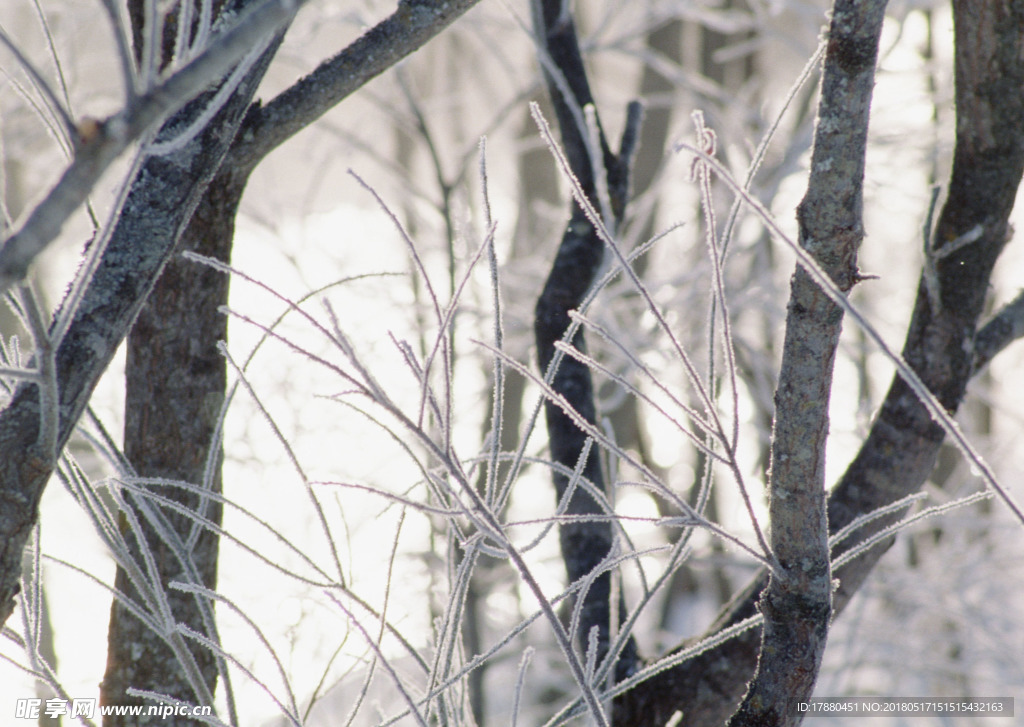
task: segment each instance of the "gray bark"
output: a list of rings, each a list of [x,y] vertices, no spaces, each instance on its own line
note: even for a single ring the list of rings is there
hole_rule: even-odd
[[[779,381],[776,389],[769,486],[770,545],[776,564],[758,606],[764,618],[757,670],[739,709],[730,721],[730,727],[792,727],[803,720],[798,704],[810,699],[824,652],[833,604],[824,487],[825,453],[829,424],[828,412],[834,362],[842,323],[842,309],[830,299],[802,267],[793,274]],[[878,46],[887,1],[860,2],[837,0],[833,8],[807,193],[798,208],[799,241],[843,292],[848,292],[858,280],[856,257],[863,237],[862,202],[867,133]]]
[[[215,345],[226,338],[226,319],[218,309],[227,303],[228,276],[177,256],[169,262],[129,333],[126,368],[125,454],[138,475],[207,485],[213,493],[221,493],[220,445],[214,438],[226,384],[226,366]],[[160,635],[138,620],[120,601],[113,601],[108,638],[107,666],[101,693],[105,704],[143,703],[126,695],[127,687],[162,693],[184,701],[197,700],[177,658]],[[212,529],[203,529],[188,555],[191,562],[186,570],[168,544],[134,507],[135,518],[142,523],[146,548],[156,564],[159,580],[176,620],[216,642],[216,635],[209,618],[213,606],[199,602],[199,597],[168,588],[170,581],[192,582],[216,590],[218,538]],[[182,238],[182,248],[228,262],[241,186],[225,187],[223,174],[209,187]],[[218,526],[222,509],[218,502],[170,486],[153,488],[156,494],[180,504]],[[211,694],[216,688],[219,667],[210,651],[198,645],[190,650]],[[167,523],[182,543],[188,541],[194,519],[157,505]],[[114,588],[139,604],[141,600],[124,569],[118,567]],[[144,718],[107,716],[105,725],[145,725]],[[167,719],[153,717],[153,724],[201,724],[182,717]],[[141,564],[140,544],[129,538],[134,556]],[[212,463],[212,480],[204,483],[208,463]]]

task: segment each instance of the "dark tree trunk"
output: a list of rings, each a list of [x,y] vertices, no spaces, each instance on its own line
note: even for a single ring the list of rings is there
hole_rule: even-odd
[[[172,480],[207,486],[214,493],[221,494],[221,454],[216,422],[225,396],[226,366],[216,343],[226,339],[226,319],[218,309],[227,303],[228,276],[178,256],[169,262],[129,334],[126,368],[125,454],[139,477]],[[197,700],[177,658],[161,636],[136,618],[122,603],[114,600],[108,634],[108,661],[101,694],[106,704],[146,703],[126,696],[127,687],[157,692],[185,701]],[[137,507],[132,515],[142,526],[147,548],[156,566],[161,590],[166,593],[175,621],[215,641],[210,618],[214,607],[202,597],[168,588],[170,581],[195,582],[211,590],[216,588],[218,539],[213,530],[198,526],[193,518],[156,505],[189,560],[187,567]],[[223,174],[211,184],[184,235],[181,247],[228,263],[238,205],[245,182]],[[175,502],[215,526],[221,525],[221,505],[216,501],[177,487],[149,485],[154,494]],[[210,693],[216,689],[218,670],[214,655],[203,646],[189,649]],[[115,581],[116,590],[137,603],[143,601],[123,568],[118,568]],[[105,725],[145,724],[134,717],[107,717]],[[134,558],[142,564],[141,551],[134,537],[128,536]],[[152,723],[194,725],[200,722],[186,719],[169,722],[156,717]]]
[[[597,209],[596,177],[586,139],[582,110],[593,102],[569,8],[558,0],[544,0],[537,19],[551,66],[543,66],[561,132],[566,157],[586,199]],[[534,326],[540,371],[546,374],[556,355],[555,344],[564,337],[570,325],[570,311],[579,308],[603,261],[604,243],[579,202],[574,200],[570,219],[535,310]],[[576,583],[593,572],[612,553],[613,525],[600,501],[579,483],[568,496],[567,516],[583,516],[580,521],[563,524],[560,529],[561,550],[570,583]],[[571,470],[575,470],[601,494],[606,488],[596,448],[581,462],[588,436],[561,407],[548,399],[545,410],[552,460]],[[576,609],[580,612],[577,637],[585,654],[591,632],[596,631],[596,658],[599,665],[610,651],[612,628],[612,571],[606,570],[595,577],[587,588],[577,595]],[[583,420],[591,424],[597,423],[591,372],[586,365],[571,357],[561,357],[550,384]],[[603,164],[615,219],[605,221],[613,231],[622,219],[627,184],[628,162],[613,155],[603,134],[599,132],[598,163]],[[616,660],[616,676],[620,679],[634,671],[637,658],[635,643],[630,637]],[[570,478],[557,470],[552,474],[559,503],[567,494]],[[580,353],[587,354],[583,331],[578,329],[569,342]],[[618,602],[619,622],[625,617],[624,600]],[[589,515],[598,516],[596,520],[585,519]]]
[[[217,424],[226,389],[226,365],[216,346],[226,339],[226,320],[219,308],[227,304],[228,276],[175,255],[167,264],[130,330],[127,342],[124,451],[137,477],[176,481],[206,488],[215,495],[222,494],[222,453]],[[133,494],[126,498],[138,530],[131,528],[126,513],[121,513],[119,523],[131,557],[148,577],[150,589],[165,594],[174,621],[217,643],[212,604],[204,597],[169,587],[175,581],[216,590],[219,539],[213,528],[221,526],[222,507],[218,501],[173,485],[145,485],[155,496],[175,503],[191,515],[146,500],[146,495]],[[101,688],[101,703],[115,705],[152,704],[151,700],[128,696],[129,689],[158,693],[182,702],[200,704],[217,689],[218,661],[208,648],[189,642],[187,657],[207,695],[197,692],[182,661],[184,656],[171,648],[165,636],[138,619],[121,600],[113,600],[108,631],[107,664]],[[236,216],[248,174],[221,174],[208,185],[177,246],[180,251],[192,251],[228,263]],[[103,723],[109,727],[156,724],[197,725],[202,722],[177,715],[170,719],[154,715],[139,717],[107,715]],[[180,8],[166,17],[158,56],[162,67],[172,60]],[[129,2],[136,62],[142,62],[145,13],[140,1]],[[115,589],[143,609],[147,599],[120,564],[115,575]],[[158,513],[159,525],[146,516],[150,507]],[[218,0],[212,10],[219,16],[226,0]],[[214,527],[202,527],[196,519],[206,521]],[[144,567],[148,557],[156,572]]]

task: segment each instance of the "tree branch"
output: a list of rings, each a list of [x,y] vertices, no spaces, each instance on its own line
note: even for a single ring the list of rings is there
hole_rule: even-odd
[[[772,437],[769,494],[772,551],[779,565],[761,596],[759,609],[765,617],[756,675],[729,727],[796,726],[804,716],[797,706],[810,698],[824,652],[831,612],[831,580],[824,486],[825,451],[828,435],[828,414],[834,361],[842,325],[843,312],[801,267],[792,278],[781,368],[775,396],[776,411]],[[887,0],[836,0],[830,25],[808,190],[798,209],[799,241],[841,290],[848,291],[858,279],[856,256],[863,238],[862,201],[867,132],[880,33]]]
[[[212,84],[218,83],[233,66],[263,40],[287,24],[299,7],[309,0],[267,0],[258,7],[244,14],[238,22],[214,37],[208,49],[158,86],[135,98],[135,103],[103,121],[86,119],[79,125],[74,158],[56,185],[32,211],[20,228],[6,239],[0,250],[0,294],[24,278],[32,262],[58,235],[68,217],[81,205],[110,164],[157,123],[193,99]]]
[[[574,200],[570,219],[546,283],[536,305],[534,327],[540,368],[550,379],[551,385],[587,423],[596,423],[593,383],[588,365],[573,357],[556,356],[555,343],[564,339],[571,325],[570,312],[578,307],[594,281],[603,259],[604,243],[579,202]],[[585,197],[595,209],[598,173],[593,162],[603,162],[608,183],[623,186],[640,119],[634,115],[624,132],[623,157],[613,156],[598,123],[600,156],[593,154],[580,111],[593,103],[572,19],[560,0],[543,0],[534,15],[549,63],[543,63],[551,99],[558,118],[567,159]],[[578,470],[599,492],[605,489],[604,479],[596,453],[590,454],[586,435],[555,402],[545,400],[545,411],[552,459],[572,471]],[[582,520],[560,526],[561,550],[570,582],[574,583],[594,571],[611,553],[613,541],[612,525],[606,518],[594,521]],[[579,642],[586,652],[591,632],[596,629],[598,664],[608,655],[612,630],[612,603],[611,572],[605,571],[595,578],[590,588],[581,594]],[[605,515],[596,499],[580,487],[569,495],[567,515]],[[637,658],[635,643],[631,638],[616,661],[616,677],[621,679],[634,671]],[[553,476],[558,502],[564,498],[570,479],[556,470]],[[570,344],[585,355],[586,345],[582,330],[575,330]],[[615,210],[615,219],[606,221],[613,230],[622,218],[625,192]],[[619,603],[620,624],[625,611],[624,602]]]
[[[102,261],[58,351],[61,403],[60,446],[66,443],[95,386],[156,281],[214,172],[221,176],[217,183],[240,192],[253,168],[271,150],[365,83],[428,41],[479,0],[426,1],[401,0],[397,12],[265,107],[237,108],[239,98],[253,98],[255,69],[217,116],[185,147],[147,161],[136,179]],[[166,130],[188,128],[206,108],[206,96],[187,102],[215,79],[220,78],[267,34],[282,27],[305,0],[267,0],[212,42],[209,49],[156,88],[136,98],[137,104],[104,121],[81,125],[82,138],[74,160],[57,185],[0,250],[0,291],[24,276],[34,257],[57,236],[65,220],[80,204],[113,160],[163,116],[188,103],[165,123]],[[18,572],[8,565],[17,562],[38,509],[39,500],[54,463],[34,449],[39,423],[38,393],[34,385],[22,385],[0,417],[0,452],[15,453],[0,459],[0,624],[9,617],[18,588]],[[235,141],[229,152],[221,145]]]
[[[978,331],[974,343],[974,358],[972,363],[973,373],[977,373],[987,366],[996,355],[1012,343],[1024,336],[1024,292],[1020,292],[1014,300],[1007,304]]]
[[[401,0],[396,11],[333,57],[263,106],[254,106],[232,148],[226,166],[238,169],[251,169],[278,146],[311,124],[357,89],[420,48],[481,0]]]

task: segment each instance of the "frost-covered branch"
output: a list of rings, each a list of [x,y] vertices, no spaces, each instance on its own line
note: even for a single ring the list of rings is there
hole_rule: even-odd
[[[975,373],[986,367],[996,355],[1012,343],[1024,337],[1024,291],[998,311],[978,332],[974,341],[974,356],[972,364]]]
[[[119,210],[101,255],[73,309],[65,311],[69,324],[54,353],[59,393],[56,450],[64,448],[101,375],[105,371],[176,246],[179,237],[224,155],[280,40],[267,50],[203,132],[183,148],[163,157],[149,157],[142,164]],[[18,589],[21,555],[29,525],[36,520],[41,494],[55,463],[36,441],[40,430],[40,396],[35,384],[22,384],[0,416],[0,529],[0,623],[10,615]],[[205,111],[208,99],[202,96],[188,104],[167,122],[169,129],[180,128]]]
[[[58,235],[68,217],[83,203],[112,162],[163,119],[179,109],[213,84],[218,83],[238,61],[268,36],[286,25],[305,0],[266,0],[215,37],[208,48],[192,61],[158,85],[135,97],[132,104],[104,120],[82,119],[76,126],[74,157],[56,185],[32,211],[19,229],[7,238],[0,249],[0,293],[24,278],[32,262]]]

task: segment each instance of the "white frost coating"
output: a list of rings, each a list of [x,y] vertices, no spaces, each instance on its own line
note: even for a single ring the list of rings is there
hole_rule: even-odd
[[[86,291],[100,263],[103,254],[106,249],[131,187],[130,181],[125,181],[119,188],[117,198],[112,208],[108,221],[98,232],[92,243],[87,248],[84,261],[78,270],[58,314],[50,335],[54,347],[58,347],[73,321],[83,300]],[[145,155],[141,152],[136,154],[125,178],[132,181],[137,175]]]
[[[213,15],[212,0],[203,0],[201,7],[199,28],[192,47],[196,55],[207,47],[211,30],[213,25]]]
[[[174,57],[180,66],[186,64],[207,48],[213,24],[213,17],[212,0],[202,0],[197,24],[193,22],[194,7],[192,2],[181,3],[181,16],[178,23],[178,32],[175,41]],[[189,41],[193,26],[195,26],[194,37]]]
[[[413,23],[419,25],[426,25],[433,21],[434,17],[440,14],[440,10],[418,4],[414,4],[410,10]]]
[[[176,152],[182,149],[193,140],[207,126],[214,115],[218,113],[234,92],[248,72],[269,44],[272,36],[268,36],[245,55],[203,111],[186,129],[171,140],[159,142],[152,142],[146,146],[145,153],[149,156],[165,156]]]
[[[948,256],[955,252],[961,248],[978,240],[982,237],[985,228],[979,223],[963,234],[959,236],[949,243],[934,252],[940,259]]]

